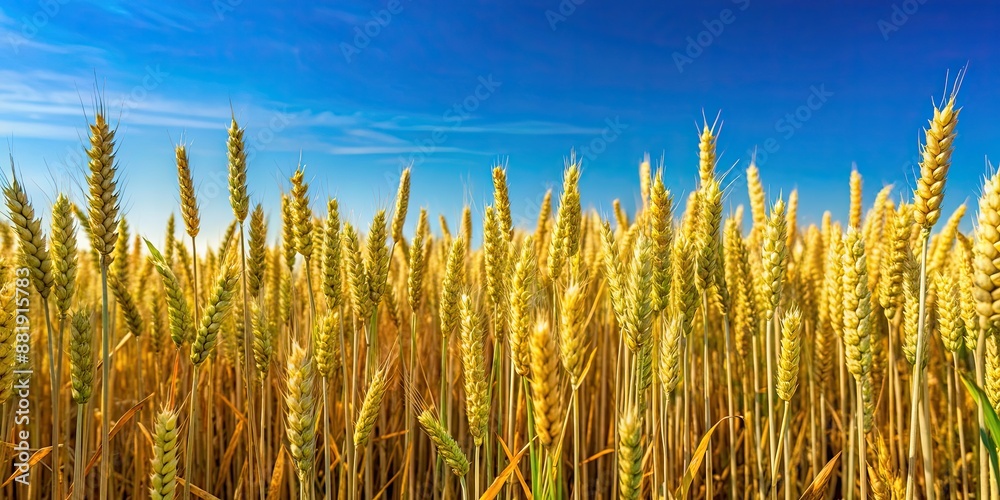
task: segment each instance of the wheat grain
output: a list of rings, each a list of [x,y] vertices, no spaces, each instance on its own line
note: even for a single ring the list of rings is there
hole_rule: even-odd
[[[440,423],[438,419],[428,410],[425,410],[418,415],[417,420],[423,428],[433,443],[445,462],[456,476],[463,477],[467,475],[469,470],[470,465],[468,459],[455,440]]]
[[[511,209],[509,189],[506,168],[499,166],[495,166],[492,170],[492,177],[494,189],[494,204],[503,239],[509,243],[513,237],[513,223]]]
[[[274,354],[274,348],[275,326],[269,319],[266,314],[265,309],[255,300],[251,300],[251,315],[253,338],[252,349],[258,377],[262,380],[266,379]]]
[[[70,323],[71,331],[69,355],[70,359],[70,368],[72,384],[72,399],[78,404],[85,404],[90,400],[93,386],[94,365],[92,332],[90,315],[82,310],[77,310],[73,315]]]
[[[800,328],[801,322],[801,310],[793,306],[785,312],[781,325],[782,336],[780,346],[780,358],[778,364],[778,378],[776,391],[780,399],[786,402],[790,402],[795,393],[798,386],[798,376],[800,368],[801,346]]]
[[[746,172],[748,191],[750,202],[751,213],[753,221],[753,227],[756,232],[762,232],[767,224],[767,214],[765,193],[762,184],[758,167],[752,161]]]
[[[390,365],[386,363],[376,370],[372,378],[359,411],[353,437],[354,445],[359,448],[366,446],[369,442],[386,393],[388,389],[391,375],[388,369]]]
[[[35,211],[19,181],[15,177],[3,186],[3,190],[8,210],[8,215],[20,242],[20,251],[24,266],[29,270],[32,285],[43,299],[47,299],[54,284],[54,276],[52,270],[52,260],[47,249],[46,239],[41,227],[41,218],[35,216]],[[13,158],[11,161],[13,169]]]
[[[50,251],[53,270],[53,285],[55,300],[59,317],[65,320],[72,304],[75,291],[77,275],[77,257],[78,253],[76,235],[76,230],[70,201],[66,196],[60,193],[57,198],[52,210],[51,246]]]
[[[300,165],[293,174],[291,178],[292,187],[291,192],[291,205],[296,251],[307,260],[311,259],[313,248],[313,222],[308,191],[308,185],[304,180],[304,170]]]
[[[952,252],[958,233],[958,229],[966,212],[967,208],[965,203],[959,205],[948,219],[940,232],[936,238],[934,244],[930,253],[931,257],[928,263],[928,272],[931,273],[940,269],[944,266],[948,257]]]
[[[391,235],[394,242],[401,244],[404,242],[403,229],[407,215],[410,195],[411,170],[408,166],[402,172],[400,176],[399,185],[397,190],[394,213],[391,225]]]
[[[763,232],[763,246],[761,251],[762,267],[763,272],[761,280],[764,288],[760,293],[765,298],[767,306],[764,311],[766,318],[770,321],[779,302],[785,282],[787,267],[787,249],[785,245],[787,238],[786,232],[785,203],[779,198],[772,208]]]
[[[465,242],[461,236],[453,241],[448,255],[445,274],[441,288],[439,312],[440,328],[443,336],[448,337],[457,329],[460,320],[459,309],[460,291],[465,280]]]
[[[247,218],[249,207],[249,200],[247,188],[247,160],[246,145],[244,139],[245,129],[239,127],[234,115],[232,116],[230,126],[228,130],[227,148],[228,168],[229,200],[236,220],[242,225]]]
[[[533,299],[535,292],[537,268],[538,264],[535,253],[535,245],[531,236],[522,242],[520,252],[514,267],[508,306],[509,310],[508,340],[512,365],[517,374],[523,376],[528,376],[530,371],[530,357],[529,342],[531,331],[533,315]]]
[[[170,329],[173,342],[179,347],[190,337],[192,326],[192,318],[190,309],[178,279],[159,251],[147,241],[147,246],[150,252],[150,259],[161,277],[163,282],[167,303]]]
[[[624,329],[626,344],[631,351],[635,352],[650,343],[652,324],[652,265],[650,256],[651,250],[650,240],[644,236],[640,236],[633,253],[627,276],[629,281],[624,298],[626,319]]]
[[[337,326],[339,322],[339,317],[337,311],[328,311],[315,325],[313,331],[313,358],[318,376],[328,379],[334,377],[340,366],[340,356]],[[255,333],[255,347],[257,342]]]
[[[200,231],[200,212],[197,200],[192,174],[190,168],[186,146],[182,144],[178,144],[175,149],[176,165],[180,195],[181,213],[188,235],[192,238],[197,237]]]
[[[218,342],[218,335],[223,323],[234,304],[233,298],[239,279],[239,274],[232,252],[222,258],[222,264],[214,285],[208,296],[199,327],[191,344],[191,352],[190,357],[193,364],[200,365],[212,354]]]
[[[389,252],[386,246],[386,216],[384,210],[379,210],[374,217],[369,230],[366,245],[365,275],[368,285],[368,290],[372,304],[379,304],[386,291],[389,268]]]
[[[563,188],[557,213],[555,230],[552,237],[548,253],[548,270],[550,281],[557,281],[561,274],[565,263],[570,257],[574,256],[579,248],[580,225],[581,221],[580,195],[578,189],[578,184],[580,176],[579,164],[575,162],[575,158],[571,158],[564,174]]]
[[[536,323],[530,338],[531,394],[533,405],[533,415],[539,442],[548,449],[552,449],[561,433],[563,418],[558,365],[559,365],[557,345],[551,333],[548,322],[540,318]]]
[[[637,407],[629,407],[624,410],[618,420],[618,429],[619,441],[617,449],[618,455],[618,471],[619,499],[635,500],[640,498],[641,491],[642,469],[642,460],[644,452],[642,445],[642,436],[643,422]]]
[[[153,456],[151,460],[150,495],[153,500],[169,500],[174,498],[177,485],[178,455],[178,441],[180,430],[177,420],[177,414],[169,409],[163,409],[157,415],[155,419],[153,437]]]
[[[427,213],[425,209],[421,208],[418,220],[418,227],[416,236],[410,248],[409,265],[409,271],[407,279],[407,298],[409,306],[414,313],[418,310],[423,298],[424,278],[426,271],[429,249],[425,234],[427,226]]]
[[[586,328],[586,288],[582,283],[572,282],[563,293],[561,302],[559,340],[560,357],[564,368],[568,373],[573,387],[580,387],[586,363],[589,357],[590,343]]]
[[[650,209],[650,231],[653,248],[653,257],[654,309],[658,314],[668,308],[671,289],[672,275],[671,253],[673,242],[673,202],[671,194],[663,184],[662,170],[657,172],[652,184],[649,203]]]
[[[247,276],[248,296],[253,297],[258,297],[266,282],[267,264],[267,247],[266,243],[267,233],[267,226],[262,205],[257,203],[250,215],[247,267]]]
[[[716,149],[717,137],[714,133],[714,124],[711,130],[706,122],[703,126],[699,139],[699,174],[701,186],[705,186],[715,179],[716,157]]]
[[[848,228],[853,228],[857,230],[861,230],[862,212],[862,190],[863,180],[855,165],[852,169],[850,176],[850,196],[849,215]]]
[[[933,118],[929,122],[929,128],[925,130],[925,141],[921,149],[920,173],[913,199],[915,222],[928,234],[940,217],[940,206],[943,199],[945,181],[950,165],[959,114],[961,110],[955,108],[958,84],[956,87],[942,107],[934,106]]]
[[[102,112],[98,112],[95,117],[95,122],[90,127],[90,148],[87,152],[89,173],[88,178],[89,223],[92,235],[91,243],[105,265],[112,263],[110,257],[114,250],[118,238],[119,196],[116,180],[117,168],[115,161],[115,132],[108,125]]]
[[[461,327],[461,355],[464,385],[466,397],[466,412],[469,424],[469,431],[472,436],[477,447],[482,445],[487,434],[489,415],[488,385],[486,375],[487,371],[485,357],[485,334],[480,317],[472,298],[465,293],[461,298],[460,305]]]
[[[1000,173],[994,173],[984,184],[982,195],[979,201],[979,211],[974,250],[974,285],[973,292],[979,315],[981,328],[995,333],[1000,326]]]
[[[137,337],[141,336],[145,328],[145,322],[131,293],[122,279],[116,274],[109,275],[109,285],[112,291],[116,301],[121,308],[125,323],[126,330],[134,336]]]
[[[508,271],[508,258],[510,254],[510,247],[501,218],[494,207],[489,206],[484,209],[484,250],[487,295],[490,307],[495,311],[498,318],[506,317],[502,308],[505,302],[504,295],[507,291]]]
[[[314,381],[313,366],[304,347],[293,341],[286,363],[286,387],[284,396],[286,407],[286,435],[288,439],[290,452],[299,481],[304,484],[313,470],[315,450],[316,403],[313,385]]]

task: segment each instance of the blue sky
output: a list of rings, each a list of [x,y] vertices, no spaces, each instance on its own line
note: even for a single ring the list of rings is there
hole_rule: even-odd
[[[1000,4],[931,0],[832,3],[723,0],[693,3],[639,2],[630,6],[601,0],[325,2],[182,1],[34,0],[0,6],[0,126],[39,205],[51,201],[57,188],[81,197],[82,143],[97,88],[120,120],[119,160],[125,171],[124,198],[130,220],[144,232],[158,232],[177,201],[172,145],[187,141],[200,192],[206,236],[218,235],[231,217],[225,194],[225,133],[231,105],[246,131],[251,154],[249,178],[254,201],[263,201],[277,223],[277,196],[301,155],[316,199],[337,195],[349,218],[365,227],[374,209],[391,204],[398,174],[405,163],[414,162],[412,203],[456,221],[463,203],[471,203],[478,214],[490,198],[489,168],[498,161],[508,162],[515,216],[531,225],[546,187],[558,188],[564,159],[573,147],[584,158],[583,203],[607,212],[616,197],[632,208],[638,196],[637,166],[644,153],[664,160],[668,184],[680,201],[697,176],[697,122],[721,112],[720,169],[729,170],[728,203],[746,203],[743,173],[753,147],[772,149],[758,160],[770,196],[799,188],[803,222],[816,222],[825,208],[846,219],[848,174],[854,162],[865,178],[867,204],[882,185],[893,182],[906,196],[912,188],[921,130],[946,87],[946,75],[970,64],[959,97],[962,112],[945,209],[976,198],[987,158],[999,159],[997,83],[1000,79]]]

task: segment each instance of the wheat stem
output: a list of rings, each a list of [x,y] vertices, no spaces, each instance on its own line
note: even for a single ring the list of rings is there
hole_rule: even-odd
[[[738,475],[737,471],[736,456],[737,451],[735,421],[735,405],[733,393],[732,362],[731,354],[729,316],[727,312],[722,317],[725,364],[725,371],[727,390],[727,404],[729,432],[729,440],[730,456],[729,460],[730,474],[730,486],[731,490],[730,495],[731,500],[736,500],[737,483]]]
[[[185,456],[184,474],[185,480],[183,498],[186,500],[190,498],[190,492],[193,475],[192,465],[194,453],[192,451],[196,433],[197,404],[198,400],[197,395],[197,389],[199,365],[192,365],[191,376],[191,385],[188,424],[188,433],[186,445],[184,450]]]
[[[527,377],[522,377],[522,390],[525,397],[527,412],[527,435],[529,446],[530,468],[530,476],[532,480],[532,484],[537,484],[540,479],[538,473],[538,455],[535,443],[535,431],[533,402],[530,396],[531,392],[530,383]]]
[[[256,421],[253,393],[253,353],[249,304],[248,278],[244,221],[239,221],[239,227],[242,298],[242,309],[245,334],[243,340],[246,403],[249,423]],[[250,486],[257,487],[260,499],[263,500],[265,495],[264,486],[265,471],[263,462],[260,458],[255,434],[256,430],[253,425],[247,425],[248,470]],[[257,475],[257,482],[254,483],[255,471]],[[253,471],[256,463],[257,470]]]
[[[580,445],[581,447],[580,432],[579,397],[579,387],[574,385],[572,397],[572,407],[574,426],[574,433],[573,437],[574,441],[573,468],[574,473],[573,496],[574,500],[579,500],[581,496],[580,492],[581,488],[580,481]]]
[[[926,493],[925,498],[932,500],[935,498],[934,491],[934,477],[935,477],[933,465],[933,444],[931,434],[929,391],[927,384],[925,383],[922,388],[923,393],[920,404],[920,439],[925,483]]]
[[[857,478],[855,474],[855,468],[857,465],[856,454],[857,450],[856,441],[858,434],[856,430],[857,421],[856,420],[856,412],[851,411],[851,414],[847,431],[848,436],[847,441],[848,456],[847,461],[847,476],[846,478],[847,500],[855,500],[857,489],[856,484]],[[856,396],[856,391],[851,391],[851,400]]]
[[[712,427],[711,402],[710,404],[711,392],[710,378],[711,373],[709,351],[709,308],[708,295],[707,291],[703,290],[702,295],[703,323],[703,375],[703,392],[702,396],[704,403],[704,431],[706,432]],[[705,474],[706,494],[708,498],[714,498],[714,479],[712,469],[712,460],[707,460],[705,464]],[[712,456],[713,445],[711,437],[708,438],[708,456]]]
[[[50,374],[51,392],[52,414],[51,418],[52,434],[52,482],[53,493],[56,498],[62,498],[61,489],[61,479],[60,458],[61,452],[59,441],[61,422],[59,417],[60,399],[59,391],[60,385],[60,378],[56,368],[55,359],[62,359],[62,348],[61,344],[57,347],[55,341],[47,297],[42,299],[42,310],[45,322],[48,341],[48,359]]]
[[[77,412],[76,433],[76,443],[74,453],[73,495],[73,500],[83,500],[86,489],[86,479],[84,471],[84,460],[86,443],[85,434],[86,432],[85,427],[87,420],[85,417],[87,407],[89,403],[78,404]]]
[[[332,485],[331,478],[332,470],[330,454],[330,438],[332,435],[329,412],[328,395],[328,377],[324,376],[321,382],[322,399],[321,402],[322,406],[321,410],[323,415],[323,438],[322,440],[324,456],[324,486],[325,498],[331,498],[332,490]]]
[[[774,330],[772,320],[766,320],[765,330],[764,345],[766,361],[766,381],[769,441],[768,439],[769,451],[769,456],[772,460],[772,496],[774,490],[773,486],[774,476],[774,472],[776,468],[774,461],[777,456],[777,444],[778,434],[775,419],[774,390],[775,386],[774,379],[774,356],[772,348],[773,343],[772,338]]]
[[[442,332],[441,345],[440,392],[439,396],[441,412],[440,419],[442,426],[445,430],[450,432],[449,427],[449,408],[448,404],[450,393],[451,382],[448,372],[450,368],[448,361],[448,343],[449,338],[447,332]],[[442,479],[447,484],[447,474]],[[438,462],[439,466],[442,461],[439,456]]]
[[[863,385],[860,379],[856,384],[857,409],[859,462],[860,480],[860,496],[861,500],[867,500],[868,494],[868,484],[866,472],[867,470],[865,428],[864,422],[865,420],[865,412],[863,398]]]
[[[920,262],[919,307],[917,343],[911,386],[909,447],[906,489],[906,500],[912,500],[914,496],[916,460],[916,451],[918,435],[922,376],[924,370],[925,326],[925,317],[927,277],[926,272],[927,267],[928,239],[926,232],[921,235],[920,244],[921,249]],[[933,484],[924,485],[929,498],[933,498]],[[930,463],[925,461],[925,467]]]
[[[953,401],[958,430],[959,444],[959,455],[963,457],[961,461],[962,487],[963,498],[969,498],[968,484],[969,486],[968,462],[965,458],[966,446],[964,431],[965,417],[962,404],[959,397],[956,397],[955,401]],[[952,358],[952,386],[956,388],[961,386],[959,379],[960,368],[957,353],[953,353]]]
[[[783,404],[783,414],[780,425],[780,429],[778,432],[778,440],[775,449],[782,448],[788,429],[788,421],[790,414],[790,402],[786,401]],[[777,451],[771,457],[771,484],[770,493],[771,498],[776,498],[777,488],[777,475],[779,466],[782,460],[782,456]],[[789,491],[789,479],[787,476],[782,479],[786,482],[784,485],[786,492]],[[787,454],[784,459],[788,459]]]
[[[753,405],[754,441],[758,447],[763,441],[763,433],[761,419],[760,402],[757,395],[761,384],[759,354],[760,349],[759,332],[759,326],[754,329],[758,332],[751,341],[752,362],[753,372],[752,377],[753,389],[752,393]],[[759,496],[762,500],[765,496],[765,465],[758,452],[756,461],[757,471],[757,480]]]
[[[904,450],[904,443],[902,437],[902,426],[904,421],[902,399],[903,382],[901,379],[897,366],[895,341],[898,339],[900,315],[897,315],[895,319],[889,323],[889,358],[891,391],[889,393],[890,402],[894,402],[895,430],[899,433],[893,432],[892,422],[890,422],[890,436],[895,436],[896,446],[893,447],[896,455],[896,461],[897,467],[901,467],[907,456]]]
[[[979,441],[979,454],[980,469],[979,480],[979,495],[983,498],[987,498],[990,490],[989,479],[991,472],[989,461],[989,455],[984,442],[981,438]],[[986,328],[980,328],[974,359],[975,363],[976,376],[977,384],[981,387],[985,387],[985,352],[987,333]],[[980,435],[986,435],[987,431],[985,415],[982,405],[977,405],[979,411],[977,411]]]
[[[102,393],[101,420],[102,450],[110,450],[110,404],[111,398],[110,363],[110,342],[112,333],[109,329],[109,306],[107,277],[108,273],[107,256],[101,256],[102,313]],[[110,475],[110,460],[107,455],[102,454],[100,473],[100,492],[101,500],[107,500]]]
[[[344,402],[343,400],[346,450],[347,450],[347,469],[348,473],[347,480],[348,484],[347,489],[348,500],[352,500],[355,496],[355,475],[357,456],[357,452],[352,440],[354,432],[352,417],[355,398],[353,392],[354,388],[353,381],[355,380],[357,371],[356,357],[357,349],[355,343],[351,349],[355,354],[353,365],[345,347],[344,310],[341,305],[339,314],[340,334],[340,349],[343,357],[342,368],[344,377],[343,382]]]
[[[415,447],[416,441],[416,436],[415,421],[413,412],[407,412],[406,421],[407,439],[406,448],[407,458],[406,462],[407,478],[406,483],[408,487],[407,499],[415,499],[415,476],[413,464],[416,451]],[[409,361],[407,373],[408,380],[412,383],[416,364],[416,350],[417,346],[416,339],[417,317],[417,311],[412,309],[411,314],[409,357]]]
[[[474,465],[473,470],[474,474],[473,493],[473,498],[478,498],[480,494],[480,454],[481,446],[474,446]]]

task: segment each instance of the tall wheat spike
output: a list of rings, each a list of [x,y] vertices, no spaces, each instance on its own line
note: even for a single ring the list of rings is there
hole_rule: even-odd
[[[928,234],[940,217],[940,207],[943,199],[945,182],[951,162],[958,119],[961,109],[955,107],[957,94],[962,78],[960,74],[950,95],[941,107],[934,105],[933,117],[929,122],[929,126],[925,131],[925,140],[921,150],[920,172],[913,200],[915,221]]]

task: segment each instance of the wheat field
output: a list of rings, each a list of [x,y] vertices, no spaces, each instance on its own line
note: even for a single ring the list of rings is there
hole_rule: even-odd
[[[343,221],[338,199],[318,199],[308,184],[313,175],[296,168],[278,208],[251,201],[244,130],[233,117],[226,146],[232,223],[214,247],[200,233],[199,201],[185,145],[175,147],[179,205],[166,226],[148,235],[129,225],[121,200],[116,128],[99,105],[89,120],[85,196],[52,192],[51,220],[44,221],[14,168],[2,183],[9,223],[1,225],[0,370],[2,498],[344,498],[568,498],[881,499],[1000,498],[997,469],[1000,388],[1000,173],[986,174],[972,234],[960,231],[969,207],[941,213],[960,109],[955,91],[935,105],[923,137],[916,186],[885,186],[870,207],[862,206],[863,179],[856,170],[849,175],[850,209],[844,221],[827,211],[820,226],[797,224],[798,195],[767,193],[755,164],[720,174],[716,164],[717,126],[706,123],[698,138],[698,182],[682,200],[665,188],[662,169],[644,161],[638,167],[639,206],[632,209],[615,200],[610,221],[589,207],[610,200],[582,200],[578,185],[587,168],[571,155],[559,190],[546,193],[535,228],[513,225],[506,168],[492,168],[493,197],[480,201],[483,235],[473,235],[473,210],[439,216],[409,207],[411,169],[403,170],[394,201],[362,228]],[[750,204],[724,215],[727,184],[745,174]],[[276,225],[280,243],[268,244],[268,222]],[[404,234],[408,219],[418,221],[414,234]]]

